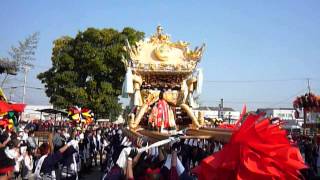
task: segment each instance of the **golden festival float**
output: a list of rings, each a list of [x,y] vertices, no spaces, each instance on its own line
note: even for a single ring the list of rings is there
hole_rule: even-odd
[[[145,136],[151,141],[156,141],[164,139],[179,132],[183,131],[185,135],[179,138],[184,138],[213,139],[219,141],[227,142],[231,136],[233,130],[224,128],[208,128],[208,124],[213,123],[204,120],[204,116],[202,112],[196,114],[191,110],[198,107],[196,100],[201,93],[203,81],[202,69],[197,68],[204,51],[205,45],[197,47],[193,50],[189,49],[189,43],[182,41],[172,42],[167,34],[164,33],[162,27],[158,26],[155,34],[150,37],[133,44],[127,43],[124,48],[129,58],[123,58],[122,60],[126,68],[125,80],[123,84],[122,92],[122,96],[130,99],[130,107],[131,111],[127,117],[129,129],[124,129],[124,132],[130,136]]]

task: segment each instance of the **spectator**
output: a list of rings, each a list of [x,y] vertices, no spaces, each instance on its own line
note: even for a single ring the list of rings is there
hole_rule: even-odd
[[[38,161],[36,165],[35,174],[35,179],[56,179],[56,175],[54,170],[56,165],[57,165],[62,158],[63,157],[63,153],[71,146],[77,146],[76,143],[78,142],[74,141],[72,141],[67,144],[63,146],[55,152],[53,153],[50,152],[50,148],[48,144],[49,143],[43,143],[39,148],[39,152],[41,156]]]
[[[34,131],[29,131],[28,134],[27,143],[29,147],[33,150],[36,149],[37,146],[36,141],[34,135]]]
[[[61,135],[61,133],[62,133],[60,129],[58,129],[55,133],[53,137],[54,152],[58,151],[63,145],[63,139]]]
[[[29,146],[27,149],[26,147],[26,151],[23,154],[22,168],[21,175],[22,179],[25,180],[31,179],[33,178],[32,173],[34,161],[33,160],[33,155],[32,150]]]

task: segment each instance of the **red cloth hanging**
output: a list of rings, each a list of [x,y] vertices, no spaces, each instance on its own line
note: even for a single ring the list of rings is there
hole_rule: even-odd
[[[292,146],[286,136],[286,131],[279,128],[279,124],[271,124],[269,119],[263,119],[261,115],[249,115],[245,120],[240,128],[234,132],[229,143],[224,146],[223,149],[204,159],[193,171],[198,176],[199,180],[207,180],[240,179],[248,180],[281,179],[300,179],[301,177],[299,170],[307,168],[297,147]]]
[[[169,117],[168,112],[169,108],[167,102],[164,100],[159,100],[157,105],[158,109],[157,120],[157,126],[160,128],[162,124],[163,121],[164,123],[164,127],[167,128],[169,127]]]
[[[0,101],[0,113],[5,113],[9,111],[9,107],[7,102],[3,101]]]
[[[21,112],[23,112],[26,106],[26,104],[9,104],[10,111]]]
[[[0,101],[0,113],[3,113],[11,111],[19,112],[23,112],[26,105],[27,104],[10,104],[4,101]]]

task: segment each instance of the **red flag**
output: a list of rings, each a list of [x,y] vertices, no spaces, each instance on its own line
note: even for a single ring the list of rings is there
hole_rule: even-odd
[[[242,110],[242,111],[239,118],[236,122],[235,124],[237,127],[245,115],[247,110],[246,109],[246,104],[244,104]]]
[[[9,104],[10,111],[21,112],[23,112],[26,106],[26,104]]]
[[[3,101],[0,101],[0,112],[1,114],[4,113],[8,112],[10,109],[7,102]]]
[[[27,104],[10,104],[4,101],[0,101],[0,113],[3,113],[11,111],[19,112],[23,112],[26,105]]]

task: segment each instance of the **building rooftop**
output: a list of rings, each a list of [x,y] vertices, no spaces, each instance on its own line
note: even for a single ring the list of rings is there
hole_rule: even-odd
[[[206,106],[202,106],[197,108],[193,109],[196,110],[204,111],[202,110],[211,111],[209,110],[214,111],[218,111],[221,109],[218,107],[214,107]],[[224,111],[234,111],[234,109],[229,107],[225,107],[221,110]]]
[[[258,112],[270,110],[294,110],[294,108],[258,108],[257,111]]]

